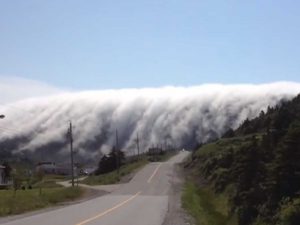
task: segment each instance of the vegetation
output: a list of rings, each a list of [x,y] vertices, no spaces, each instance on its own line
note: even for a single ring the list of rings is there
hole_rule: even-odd
[[[191,215],[195,218],[197,225],[227,225],[236,224],[236,220],[235,216],[230,215],[228,199],[224,194],[216,194],[210,189],[206,187],[198,187],[191,181],[186,183],[183,194],[182,199],[183,207],[190,212]]]
[[[0,216],[4,216],[16,214],[20,214],[25,212],[43,208],[54,205],[61,202],[73,200],[79,197],[83,194],[83,189],[77,187],[73,188],[44,188],[41,196],[38,189],[34,189],[18,191],[15,196],[13,190],[0,190]]]
[[[4,167],[3,182],[6,183],[7,183],[11,176],[11,173],[12,169],[8,162],[5,161],[2,165]]]
[[[98,165],[98,169],[96,170],[95,175],[103,174],[111,172],[118,169],[123,163],[125,159],[125,155],[123,151],[117,151],[114,147],[110,152],[108,155],[104,155],[100,160]]]
[[[215,195],[225,195],[229,202],[229,211],[231,215],[235,214],[237,218],[236,224],[243,225],[269,225],[267,224],[294,225],[299,224],[300,218],[300,100],[300,95],[291,101],[286,102],[282,102],[277,106],[273,108],[269,107],[266,113],[261,112],[259,116],[252,120],[246,120],[236,131],[230,130],[221,139],[203,146],[194,153],[186,166],[193,174],[193,178],[203,179],[208,183],[205,185],[200,181],[190,192],[197,193],[198,199],[198,205],[204,204],[209,195],[202,195],[201,190],[206,187],[211,187]],[[201,210],[197,210],[202,215],[206,215]],[[210,222],[206,224],[219,224]]]
[[[170,150],[172,151],[163,151],[162,153],[154,155],[149,155],[147,156],[147,160],[153,162],[162,162],[166,161],[176,154],[177,152],[174,150]]]
[[[98,175],[91,175],[81,182],[88,185],[99,185],[114,184],[120,182],[121,178],[137,170],[142,167],[148,163],[148,160],[144,157],[140,158],[142,159],[126,164],[125,164],[120,167],[119,174],[117,170],[111,171],[111,172]]]
[[[4,177],[6,181],[13,181],[6,186],[7,190],[0,190],[0,216],[5,216],[22,213],[54,205],[61,202],[73,200],[80,197],[83,193],[83,189],[77,188],[64,188],[57,184],[55,181],[65,179],[65,177],[54,175],[46,175],[40,172],[34,173],[30,173],[28,169],[22,165],[17,164],[13,166],[14,169],[6,162],[2,164],[5,166],[4,172]]]
[[[120,158],[121,166],[118,172],[116,165],[117,165],[117,155],[114,149],[113,149],[110,154],[101,158],[99,162],[98,168],[95,174],[91,175],[81,182],[88,185],[98,185],[115,184],[121,182],[122,178],[136,171],[150,162],[157,161],[165,161],[175,154],[175,151],[167,151],[169,152],[164,151],[159,154],[151,155],[147,155],[143,154],[138,158],[134,158],[133,160],[129,160],[125,161],[124,153],[120,150]]]

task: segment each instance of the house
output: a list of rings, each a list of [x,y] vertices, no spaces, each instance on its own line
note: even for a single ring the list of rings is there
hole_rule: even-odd
[[[45,174],[56,174],[56,164],[53,162],[39,162],[36,167],[36,172],[41,172]]]
[[[36,172],[41,172],[45,174],[63,175],[71,175],[71,165],[69,164],[65,164],[57,165],[56,163],[52,162],[39,162],[36,167]],[[74,173],[76,176],[77,172],[77,169],[74,165]]]
[[[0,165],[0,189],[6,188],[11,185],[12,185],[12,181],[11,179],[7,179],[7,177],[5,177],[5,166]]]
[[[5,183],[5,175],[4,171],[5,167],[0,165],[0,185],[4,185]]]

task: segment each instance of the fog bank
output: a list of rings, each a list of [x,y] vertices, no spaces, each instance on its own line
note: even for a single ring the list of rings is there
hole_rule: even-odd
[[[197,144],[222,135],[229,127],[235,128],[247,118],[253,118],[262,110],[266,110],[268,106],[273,106],[283,99],[290,99],[300,92],[300,83],[279,82],[270,84],[254,85],[232,85],[210,84],[192,87],[172,87],[90,91],[60,94],[54,96],[29,99],[4,105],[0,108],[1,114],[5,114],[6,118],[0,121],[0,141],[18,139],[18,145],[10,150],[17,154],[22,152],[46,158],[65,158],[69,152],[66,142],[66,135],[68,127],[68,121],[72,120],[74,127],[74,148],[77,152],[77,156],[86,159],[94,159],[103,153],[107,153],[115,143],[115,130],[118,129],[120,147],[130,154],[136,153],[135,141],[137,133],[139,134],[141,150],[145,151],[152,145],[171,144],[177,147],[192,147]]]

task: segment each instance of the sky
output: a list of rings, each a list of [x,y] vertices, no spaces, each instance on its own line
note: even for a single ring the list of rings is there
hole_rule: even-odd
[[[113,0],[109,1],[97,0],[82,1],[74,0],[25,0],[16,0],[8,1],[0,0],[0,83],[9,78],[43,83],[54,89],[58,88],[79,90],[133,88],[172,86],[190,86],[211,83],[233,84],[238,83],[264,83],[278,81],[289,81],[300,82],[300,16],[299,12],[300,2],[293,0],[256,0],[250,1],[216,0]]]

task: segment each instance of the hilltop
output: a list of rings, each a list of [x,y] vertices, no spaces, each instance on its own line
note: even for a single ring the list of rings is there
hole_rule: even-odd
[[[251,120],[246,120],[235,130],[229,130],[219,139],[214,142],[208,143],[196,150],[185,166],[193,181],[189,181],[183,198],[185,206],[196,216],[201,214],[202,224],[225,224],[258,225],[277,224],[294,225],[299,224],[300,216],[300,94],[292,100],[280,102],[277,106],[268,108],[266,112],[261,112],[259,116]],[[192,203],[188,202],[187,198],[194,199]],[[196,205],[199,210],[195,210]]]

